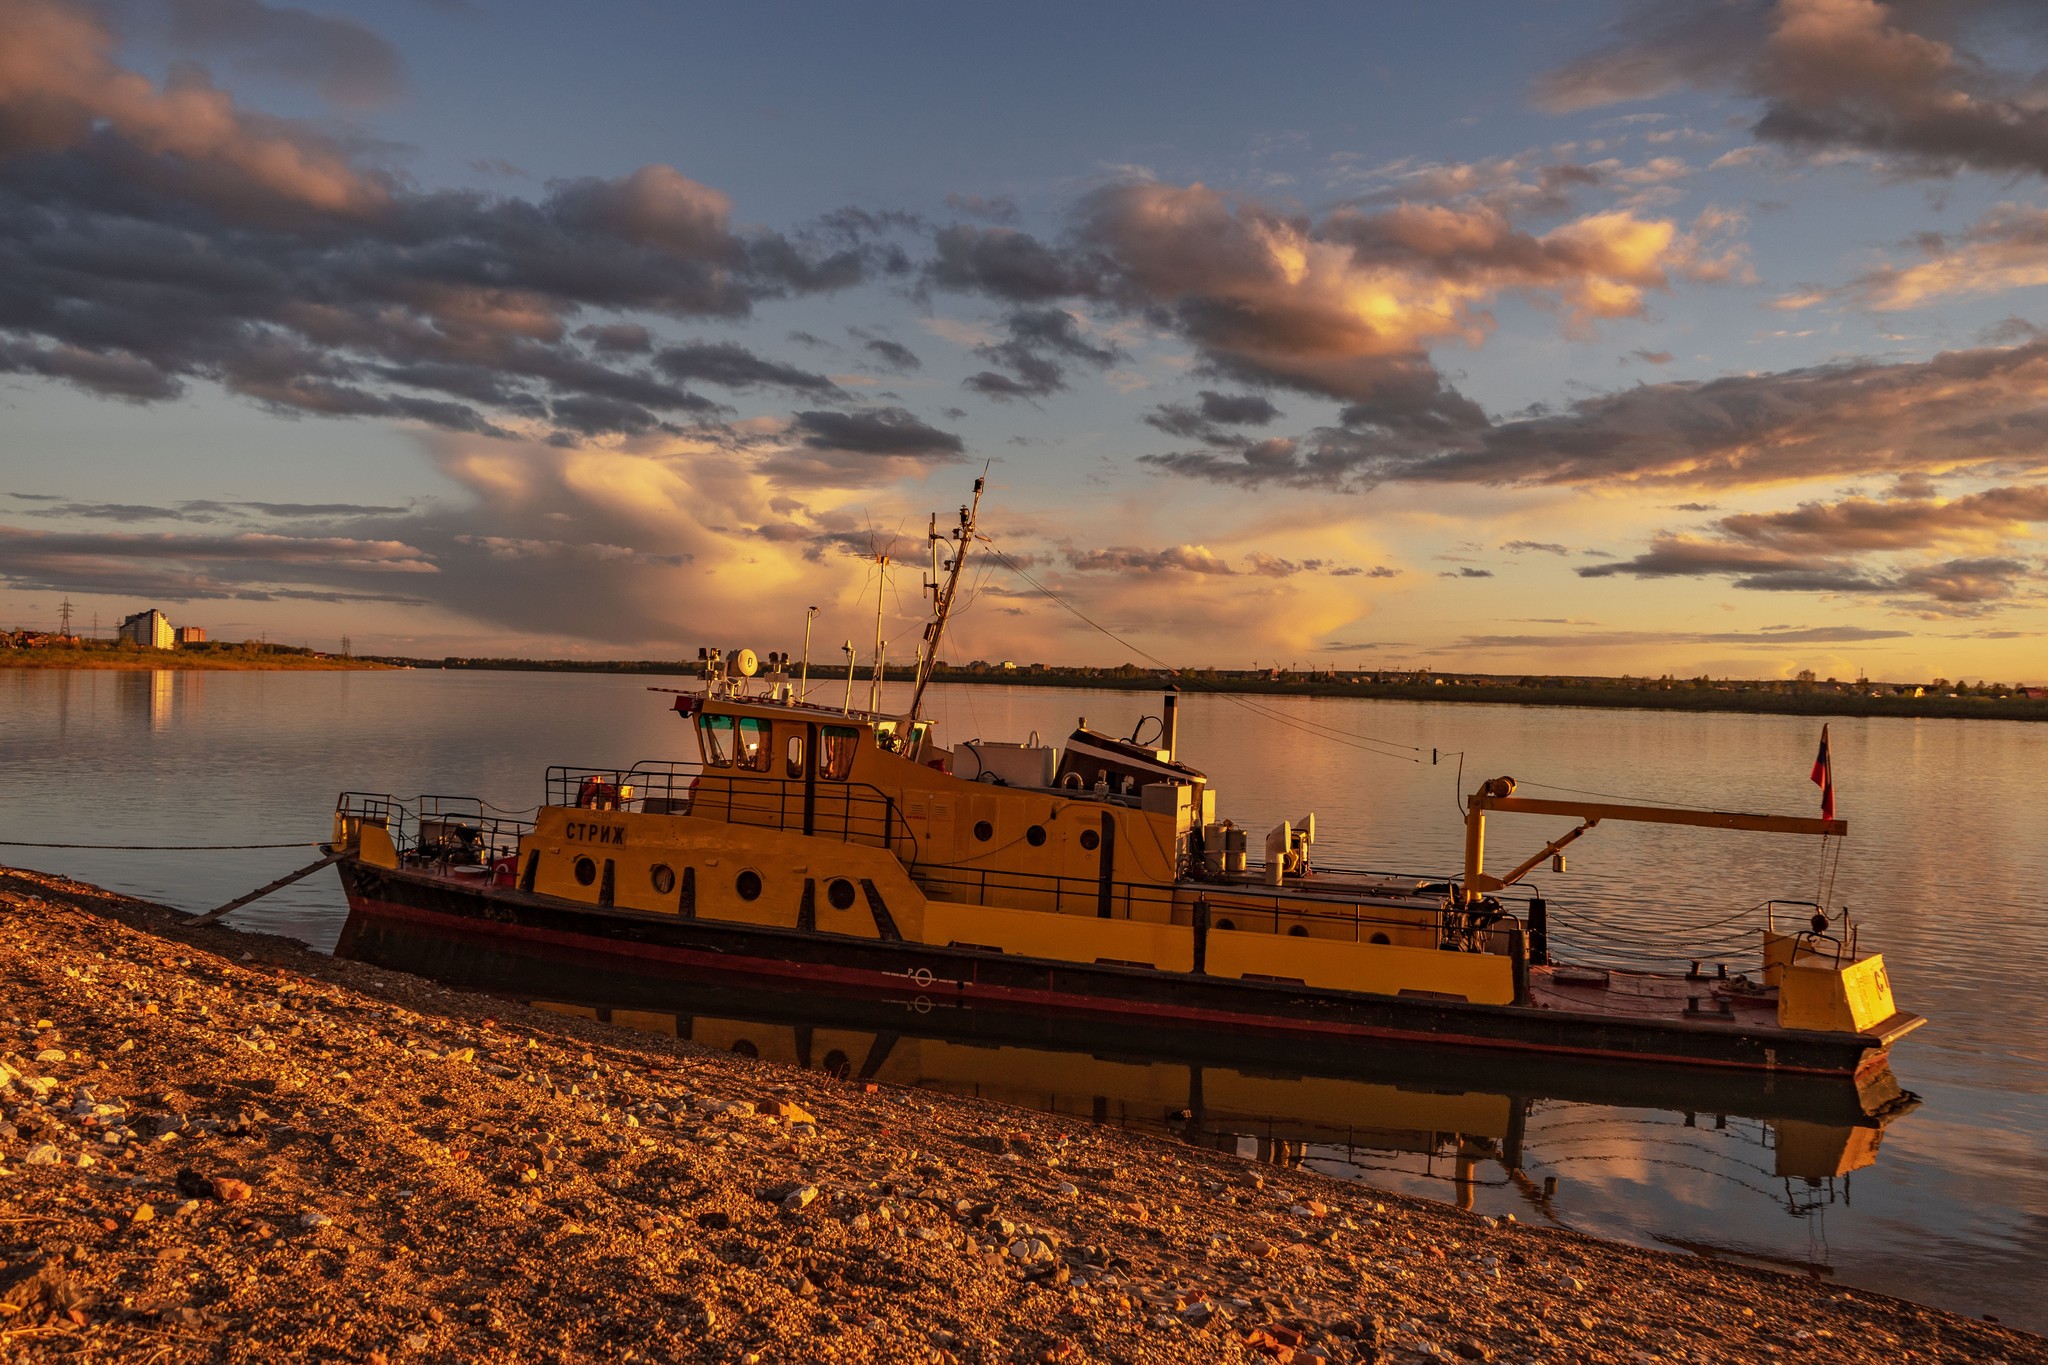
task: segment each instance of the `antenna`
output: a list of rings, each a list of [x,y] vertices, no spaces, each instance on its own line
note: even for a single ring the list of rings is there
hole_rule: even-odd
[[[809,655],[813,622],[820,609],[814,605],[807,608],[805,623],[804,644],[798,698],[800,702],[807,699],[807,680]]]
[[[937,661],[945,627],[952,609],[957,588],[970,545],[975,540],[978,508],[985,485],[985,474],[974,481],[972,502],[959,508],[960,527],[950,532],[954,542],[952,557],[946,564],[946,577],[942,587],[936,582],[939,559],[938,547],[941,540],[933,517],[929,532],[934,568],[932,590],[935,609],[933,619],[927,624],[908,719],[915,723],[923,696]]]
[[[854,678],[857,655],[850,639],[843,643],[842,649],[847,659],[847,677],[845,698],[842,709],[844,713],[850,714],[851,692]]]

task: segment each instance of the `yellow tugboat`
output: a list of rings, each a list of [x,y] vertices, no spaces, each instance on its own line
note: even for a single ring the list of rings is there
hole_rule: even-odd
[[[915,992],[931,1002],[1185,1029],[1325,1040],[1408,1039],[1547,1053],[1838,1074],[1874,1067],[1921,1018],[1896,1010],[1881,956],[1860,954],[1854,927],[1814,906],[1766,906],[1756,978],[1579,970],[1549,963],[1546,902],[1510,893],[1524,875],[1604,820],[1641,820],[1783,834],[1846,834],[1846,821],[1517,798],[1509,778],[1490,780],[1468,800],[1465,865],[1459,878],[1391,877],[1315,866],[1316,818],[1282,825],[1257,839],[1219,814],[1207,776],[1179,760],[1176,692],[1169,689],[1150,744],[1078,727],[1063,745],[941,742],[920,709],[975,530],[981,483],[949,538],[934,531],[934,606],[907,711],[884,711],[815,704],[784,656],[704,651],[705,687],[672,703],[694,737],[697,759],[614,770],[550,769],[547,800],[530,825],[489,818],[479,801],[344,794],[332,834],[352,912],[340,951],[375,957],[380,936],[405,934],[519,949],[585,965],[625,963],[694,980],[771,982],[846,994]],[[1582,824],[1510,872],[1492,877],[1483,868],[1488,812],[1570,815]]]

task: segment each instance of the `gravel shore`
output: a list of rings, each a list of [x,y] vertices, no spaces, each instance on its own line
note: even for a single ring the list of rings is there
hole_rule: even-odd
[[[0,870],[0,1360],[699,1361],[1585,1361],[2048,1361],[2044,1338],[1829,1284],[1540,1229],[1049,1115],[801,1071],[540,1011],[317,954],[274,936],[178,927],[172,912],[58,877]]]

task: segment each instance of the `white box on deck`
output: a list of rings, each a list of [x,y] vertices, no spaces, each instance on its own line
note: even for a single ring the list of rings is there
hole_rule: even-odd
[[[1186,834],[1194,828],[1195,822],[1194,788],[1187,784],[1163,783],[1150,783],[1141,789],[1141,807],[1147,812],[1174,815],[1177,833]]]
[[[984,775],[998,779],[1010,786],[1046,788],[1054,784],[1056,752],[1054,747],[976,740],[956,746],[954,768],[955,776],[976,781]]]

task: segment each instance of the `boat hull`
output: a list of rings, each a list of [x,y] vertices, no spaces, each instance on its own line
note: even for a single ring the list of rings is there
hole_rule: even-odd
[[[963,1007],[1184,1034],[1341,1044],[1375,1040],[1524,1054],[1849,1077],[1884,1066],[1888,1049],[1880,1037],[1787,1030],[1744,1020],[1648,1021],[1591,1012],[1343,992],[1250,980],[1051,960],[887,940],[865,940],[696,918],[659,916],[581,906],[470,878],[375,866],[350,857],[339,864],[351,914],[337,951],[347,957],[379,962],[397,935],[545,957],[567,969],[627,970],[710,984],[760,984],[904,1001],[913,1009]]]

